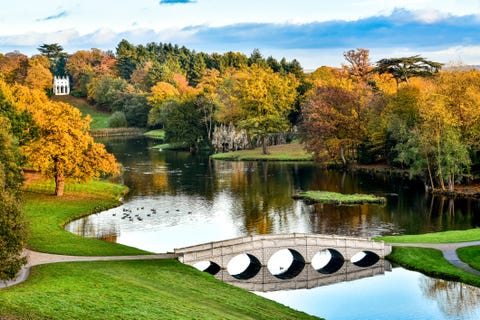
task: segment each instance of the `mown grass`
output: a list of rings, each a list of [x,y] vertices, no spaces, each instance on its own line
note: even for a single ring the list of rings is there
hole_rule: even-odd
[[[385,197],[379,197],[374,195],[360,194],[343,194],[334,192],[324,191],[307,191],[305,192],[301,192],[293,196],[294,199],[304,199],[309,202],[314,202],[331,203],[339,205],[344,205],[363,204],[370,203],[383,204],[387,201]]]
[[[56,101],[60,101],[68,103],[77,108],[81,111],[83,116],[90,115],[92,119],[92,122],[89,128],[94,131],[96,130],[105,129],[109,127],[108,122],[110,115],[109,113],[100,111],[86,101],[86,99],[76,97],[68,95],[64,96],[55,96],[51,98]]]
[[[462,242],[475,241],[480,240],[480,228],[464,230],[459,230],[440,232],[417,235],[388,236],[380,237],[376,239],[381,240],[388,242],[397,243],[447,243]]]
[[[159,140],[165,139],[165,131],[162,129],[159,129],[155,130],[151,130],[144,133],[145,136],[156,139],[161,139]]]
[[[393,247],[392,253],[386,258],[408,269],[419,271],[427,275],[448,280],[458,281],[480,287],[480,277],[467,272],[454,266],[447,261],[440,250],[423,248],[409,247]],[[419,235],[387,236],[376,238],[376,240],[382,240],[386,242],[397,243],[447,243],[475,241],[480,240],[480,229],[460,230],[431,233]],[[475,269],[480,270],[480,246],[472,246],[458,249],[457,253],[460,259]]]
[[[0,319],[182,319],[316,319],[318,318],[294,310],[239,288],[234,287],[217,280],[213,277],[172,259],[163,260],[113,261],[63,263],[40,265],[33,268],[27,281],[16,286],[0,290]],[[24,194],[23,208],[31,228],[31,236],[28,242],[30,248],[46,252],[77,255],[119,255],[143,253],[143,251],[121,245],[76,236],[63,230],[62,226],[68,220],[117,205],[119,196],[125,191],[125,187],[97,181],[86,184],[73,186],[68,186],[64,198],[53,196],[53,184],[38,182],[28,185]]]
[[[175,260],[147,260],[131,261],[63,263],[37,266],[33,270],[27,282],[11,288],[0,290],[0,318],[25,319],[239,319],[318,319],[304,313],[296,311],[246,291],[226,284],[205,273],[200,272]]]
[[[244,161],[256,161],[260,160],[273,161],[312,161],[314,156],[305,150],[301,144],[297,143],[286,144],[273,146],[269,146],[268,149],[269,154],[264,155],[261,148],[257,148],[250,150],[245,150],[222,153],[215,154],[211,156],[212,159],[221,160]]]
[[[461,282],[475,286],[480,288],[480,277],[462,270],[449,263],[448,261],[444,259],[442,252],[439,250],[426,248],[406,247],[393,247],[391,254],[387,256],[387,259],[402,266],[407,269],[418,271],[429,276],[442,279]]]
[[[102,211],[120,204],[119,198],[126,191],[126,187],[105,182],[94,181],[84,184],[67,184],[64,196],[58,197],[54,195],[54,184],[50,182],[43,182],[39,181],[27,185],[23,194],[23,210],[29,225],[29,234],[28,247],[33,250],[50,253],[83,256],[145,254],[146,252],[138,249],[94,239],[80,237],[64,230],[64,225],[75,218]]]
[[[480,246],[469,246],[471,247],[466,247],[460,248],[457,250],[457,254],[461,260],[467,263],[473,268],[477,270],[480,270]]]

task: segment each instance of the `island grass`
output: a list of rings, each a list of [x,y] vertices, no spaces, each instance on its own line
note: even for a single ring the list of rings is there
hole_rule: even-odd
[[[64,226],[67,222],[79,217],[109,209],[120,204],[119,198],[126,191],[126,187],[105,182],[94,181],[84,184],[67,184],[64,196],[60,197],[54,196],[54,183],[38,181],[27,185],[22,195],[23,201],[22,207],[29,225],[29,232],[28,247],[33,250],[50,253],[72,255],[92,256],[107,255],[126,255],[145,254],[146,252],[138,249],[94,239],[81,237],[64,230]]]
[[[418,235],[387,236],[377,238],[377,240],[382,240],[386,242],[399,243],[445,243],[464,242],[475,241],[480,240],[480,228],[464,230],[459,230],[440,232],[430,233]]]
[[[165,131],[162,129],[159,129],[155,130],[151,130],[144,133],[145,136],[155,139],[161,139],[159,140],[165,139]]]
[[[200,272],[173,259],[163,260],[114,261],[63,263],[37,266],[33,268],[28,281],[14,287],[0,290],[0,319],[6,319],[164,319],[317,319],[317,318],[292,309],[239,288],[224,283],[205,273]]]
[[[288,161],[313,161],[313,156],[305,150],[301,144],[297,143],[291,143],[282,145],[270,146],[268,148],[269,154],[265,155],[262,152],[262,148],[257,148],[250,150],[245,150],[214,154],[210,157],[213,159],[220,160],[243,161]]]
[[[462,282],[468,284],[478,287],[480,287],[480,277],[476,275],[467,272],[454,266],[444,259],[442,252],[439,250],[427,248],[405,247],[393,247],[391,254],[387,256],[387,259],[402,266],[407,269],[417,271],[429,276],[446,280]]]
[[[296,199],[303,199],[309,202],[314,203],[318,202],[325,203],[331,203],[339,205],[344,205],[365,204],[370,203],[379,204],[383,204],[387,201],[385,197],[379,197],[374,195],[360,194],[343,194],[334,192],[324,191],[306,191],[294,195],[293,198]]]
[[[86,99],[72,96],[70,95],[63,96],[56,96],[52,97],[55,101],[59,101],[67,103],[77,108],[81,111],[83,116],[90,115],[92,119],[92,123],[90,124],[90,128],[92,131],[109,128],[109,119],[111,115],[110,113],[100,111],[86,101]]]
[[[188,149],[189,145],[183,142],[177,142],[175,143],[168,143],[156,145],[151,148],[162,150],[183,150]]]

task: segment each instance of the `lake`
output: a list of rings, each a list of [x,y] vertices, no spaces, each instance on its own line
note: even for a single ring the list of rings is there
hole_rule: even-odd
[[[124,173],[117,182],[123,183],[131,189],[122,206],[72,222],[65,228],[74,233],[120,243],[155,252],[166,252],[178,248],[201,243],[257,234],[286,233],[315,233],[367,237],[398,234],[413,234],[458,229],[468,229],[480,226],[480,202],[475,200],[450,200],[440,197],[433,197],[424,191],[423,184],[401,177],[374,173],[342,172],[324,169],[312,163],[258,162],[230,162],[210,160],[207,154],[192,155],[188,152],[162,151],[150,148],[157,142],[141,137],[126,139],[111,139],[102,141],[123,165]],[[331,319],[426,319],[480,319],[479,289],[461,284],[434,279],[400,268],[394,268],[383,275],[321,287],[291,291],[278,291],[259,294],[306,312]],[[387,196],[387,205],[340,206],[316,204],[312,205],[291,198],[294,193],[306,190],[324,190],[345,193],[363,193]],[[126,218],[124,212],[131,212],[130,217]]]

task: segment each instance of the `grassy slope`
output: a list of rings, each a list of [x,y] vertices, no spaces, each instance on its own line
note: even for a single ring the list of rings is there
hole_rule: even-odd
[[[396,263],[408,269],[418,271],[430,276],[443,279],[462,282],[479,287],[480,287],[480,277],[462,270],[454,266],[444,259],[442,252],[440,250],[424,248],[404,247],[394,247],[391,254],[388,256],[388,260]]]
[[[68,95],[69,96],[55,96],[51,98],[56,101],[60,101],[68,103],[76,107],[81,111],[84,116],[88,114],[92,117],[92,122],[90,126],[91,130],[96,130],[108,128],[108,120],[111,114],[104,112],[98,111],[84,99]]]
[[[455,267],[445,260],[440,250],[422,248],[406,247],[394,247],[392,252],[388,257],[388,259],[408,269],[419,271],[430,276],[451,280],[459,281],[479,287],[480,287],[480,277],[471,274]],[[448,243],[474,241],[480,239],[480,229],[472,229],[461,231],[450,231],[424,234],[420,235],[390,236],[382,237],[376,239],[396,243]],[[480,246],[472,246],[457,250],[460,259],[480,271]]]
[[[205,273],[200,272],[175,260],[145,260],[140,261],[83,262],[42,265],[32,268],[28,281],[13,287],[0,290],[0,319],[317,319],[241,289],[226,284]],[[119,186],[98,182],[93,182],[86,185],[69,186],[65,196],[61,199],[44,193],[53,186],[36,183],[25,191],[24,209],[32,230],[29,247],[42,251],[69,254],[92,254],[105,255],[142,253],[136,249],[92,239],[87,239],[70,234],[61,227],[65,221],[118,204],[118,196],[125,190]]]
[[[184,265],[175,260],[149,260],[147,261],[91,262],[53,264],[36,267],[27,283],[0,292],[0,315],[14,315],[14,319],[196,319],[317,319],[285,307],[251,293],[216,280],[211,276]]]
[[[85,215],[101,211],[119,205],[119,198],[126,189],[121,186],[97,181],[93,181],[87,184],[79,184],[67,185],[64,197],[53,196],[53,183],[44,184],[39,182],[29,186],[23,196],[24,200],[23,209],[29,224],[30,231],[29,248],[37,251],[60,254],[75,255],[111,255],[144,254],[144,251],[118,244],[80,237],[66,231],[62,228],[66,222]]]
[[[212,159],[223,160],[252,161],[260,160],[279,161],[309,161],[313,160],[312,155],[305,151],[302,145],[298,143],[293,143],[289,144],[285,144],[267,147],[270,154],[266,155],[262,154],[262,148],[258,148],[250,150],[244,150],[224,153],[220,153],[212,155]]]

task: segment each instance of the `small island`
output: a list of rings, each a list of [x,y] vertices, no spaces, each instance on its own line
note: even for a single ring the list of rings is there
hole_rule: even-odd
[[[339,205],[346,205],[369,204],[386,204],[386,198],[373,195],[361,194],[343,194],[334,192],[324,191],[307,191],[298,193],[293,196],[294,199],[300,199],[305,200],[310,203],[329,203]]]

